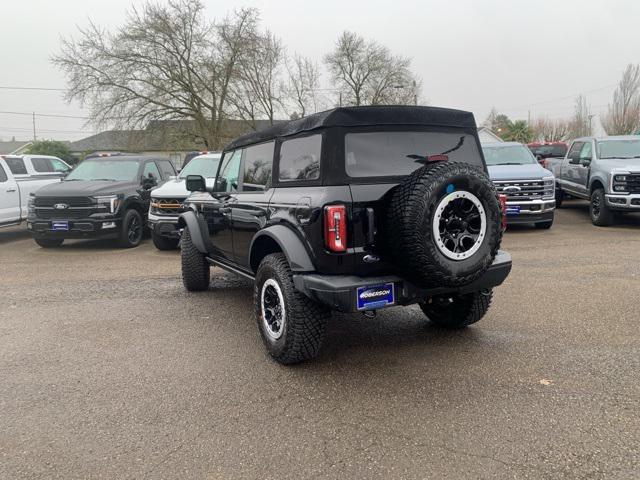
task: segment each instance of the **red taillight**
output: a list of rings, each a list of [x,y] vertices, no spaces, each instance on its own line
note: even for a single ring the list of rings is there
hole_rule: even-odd
[[[324,208],[324,231],[325,245],[330,251],[337,252],[342,252],[346,251],[346,207],[343,205],[331,205]]]
[[[540,158],[539,163],[543,168],[547,168],[548,163],[547,159],[541,159]]]
[[[507,226],[507,214],[506,216],[507,208],[507,204],[506,206],[507,199],[506,195],[502,194],[499,194],[498,197],[499,202],[501,211],[501,224],[502,230],[505,230]]]

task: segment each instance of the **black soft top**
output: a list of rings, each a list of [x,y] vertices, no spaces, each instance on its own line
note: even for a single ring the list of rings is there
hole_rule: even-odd
[[[415,125],[476,128],[475,118],[471,112],[459,110],[435,107],[413,106],[365,106],[361,107],[342,107],[310,115],[297,120],[280,123],[262,131],[254,132],[241,136],[227,145],[224,150],[229,150],[281,137],[288,136],[317,129],[331,127],[344,127],[398,125]]]

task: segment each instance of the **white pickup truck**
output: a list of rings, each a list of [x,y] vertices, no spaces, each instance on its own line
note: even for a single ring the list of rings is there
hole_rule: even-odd
[[[53,183],[59,182],[61,178],[53,177],[30,177],[16,178],[11,171],[4,158],[0,157],[0,227],[16,225],[27,219],[28,209],[28,203],[31,194],[43,186]]]
[[[33,177],[42,177],[49,178],[53,177],[60,178],[65,176],[71,171],[72,167],[61,159],[57,157],[53,156],[34,154],[27,154],[25,155],[6,155],[2,156],[14,177],[18,179]]]

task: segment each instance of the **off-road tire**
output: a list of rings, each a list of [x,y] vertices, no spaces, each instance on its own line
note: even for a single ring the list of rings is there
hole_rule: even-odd
[[[420,287],[455,287],[470,283],[480,277],[491,265],[499,248],[502,236],[501,219],[501,210],[494,186],[487,174],[478,168],[467,164],[454,162],[441,162],[422,167],[411,174],[393,191],[386,215],[385,233],[387,248],[391,255],[393,262],[404,276]],[[453,260],[445,256],[436,244],[432,229],[438,203],[450,192],[471,192],[480,201],[485,212],[486,224],[485,234],[478,250],[466,259]]]
[[[263,341],[269,354],[278,362],[282,364],[293,364],[314,358],[318,355],[324,340],[327,320],[330,315],[330,311],[294,288],[290,267],[283,253],[269,254],[261,261],[256,274],[254,290],[254,311],[257,324]],[[285,319],[280,338],[274,339],[268,332],[262,314],[262,293],[263,285],[269,279],[273,279],[279,286],[284,302],[284,309]]]
[[[210,282],[210,266],[206,259],[204,254],[200,252],[192,242],[191,235],[188,227],[185,227],[182,235],[181,256],[181,264],[182,278],[184,286],[188,291],[203,291],[208,289]]]
[[[144,233],[145,226],[142,216],[137,210],[132,208],[125,211],[123,216],[118,235],[118,246],[122,248],[132,248],[136,247],[141,243]],[[130,235],[130,229],[132,225],[132,222],[135,222],[139,230],[134,236]]]
[[[166,237],[159,235],[152,231],[151,235],[154,246],[159,250],[165,251],[166,250],[175,250],[178,246],[180,240],[177,238],[172,238]]]
[[[64,240],[65,239],[47,238],[37,238],[37,237],[33,239],[36,243],[36,244],[43,248],[54,248],[59,247],[63,244]]]
[[[592,192],[589,207],[589,212],[593,225],[598,226],[611,226],[614,222],[614,214],[606,204],[605,193],[603,188],[597,188]],[[598,202],[599,205],[597,209],[593,202]]]
[[[446,296],[432,297],[429,302],[420,303],[420,306],[423,312],[432,323],[440,327],[450,329],[457,329],[464,328],[482,319],[488,310],[491,304],[493,292],[490,290],[487,292],[475,292],[467,294],[462,294]]]

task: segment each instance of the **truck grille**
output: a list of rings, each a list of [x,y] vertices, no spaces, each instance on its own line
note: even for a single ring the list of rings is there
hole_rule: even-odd
[[[151,212],[158,215],[178,215],[184,212],[185,210],[182,205],[184,199],[174,198],[170,198],[168,199],[154,199],[151,205]]]
[[[94,204],[93,198],[87,197],[58,197],[36,196],[35,201],[35,207],[52,207],[58,204],[64,204],[70,207],[75,207],[90,206]]]
[[[542,199],[544,195],[544,180],[529,180],[527,181],[494,181],[494,184],[498,193],[506,195],[508,201],[529,201]]]
[[[627,182],[628,192],[632,194],[636,194],[640,193],[640,174],[629,174],[631,175],[627,175]]]

